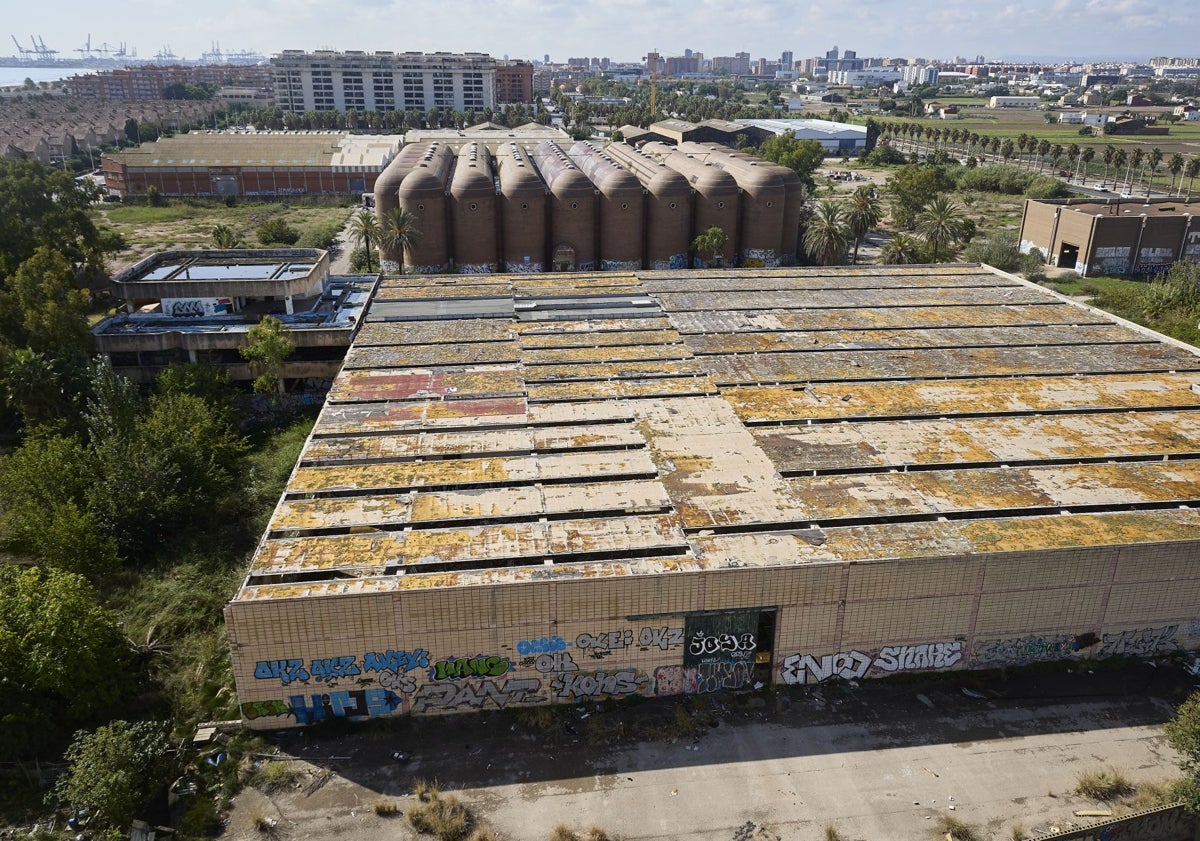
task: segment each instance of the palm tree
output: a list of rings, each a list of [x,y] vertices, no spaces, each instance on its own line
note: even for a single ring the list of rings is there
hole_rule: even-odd
[[[1104,147],[1103,160],[1105,167],[1103,179],[1103,183],[1107,185],[1108,179],[1109,171],[1116,157],[1116,148],[1110,144]]]
[[[1037,148],[1039,168],[1039,172],[1042,172],[1044,168],[1046,160],[1046,156],[1050,151],[1053,145],[1047,140],[1043,139],[1038,142]]]
[[[1016,145],[1013,140],[1010,138],[1004,140],[1001,146],[1001,155],[1005,163],[1008,164],[1014,155]]]
[[[883,207],[873,188],[865,185],[855,190],[849,207],[844,215],[848,232],[854,241],[852,264],[857,264],[857,255],[861,241],[878,226],[883,217]]]
[[[889,265],[919,263],[922,257],[920,244],[916,238],[902,232],[896,232],[881,250],[881,262]]]
[[[1120,170],[1125,164],[1127,158],[1127,154],[1125,148],[1116,148],[1114,154],[1113,163],[1114,167],[1113,180],[1113,186],[1116,186],[1118,177]]]
[[[1077,163],[1080,152],[1078,145],[1074,144],[1067,144],[1066,151],[1066,155],[1070,164],[1070,170],[1073,174],[1077,168]],[[1073,176],[1068,176],[1068,182],[1073,181]]]
[[[1146,195],[1148,199],[1151,192],[1156,171],[1163,158],[1163,153],[1158,147],[1154,147],[1146,157],[1143,167],[1143,177],[1145,177],[1146,169],[1150,169],[1150,176],[1146,183]]]
[[[394,207],[386,213],[380,226],[379,241],[382,251],[382,257],[395,261],[402,271],[404,260],[404,251],[411,251],[419,240],[420,232],[417,226],[418,215],[402,207]]]
[[[1057,172],[1060,166],[1064,151],[1064,146],[1061,144],[1053,144],[1050,151],[1051,155],[1053,169]]]
[[[1139,169],[1144,156],[1144,151],[1139,145],[1129,156],[1129,162],[1127,166],[1126,181],[1126,192],[1133,192],[1132,172]]]
[[[1000,149],[1003,143],[1002,139],[998,137],[993,137],[990,141],[990,148],[994,157],[998,155]]]
[[[1177,195],[1181,188],[1182,184],[1182,173],[1185,167],[1185,162],[1182,154],[1177,152],[1173,154],[1168,163],[1166,168],[1172,173],[1172,184],[1171,191]],[[1176,178],[1178,181],[1178,190],[1175,184]]]
[[[241,248],[243,244],[233,229],[227,225],[223,224],[219,224],[213,227],[211,232],[214,243],[217,248],[224,249],[234,249]]]
[[[1200,156],[1195,156],[1188,160],[1183,173],[1189,178],[1189,186],[1187,198],[1190,200],[1195,178],[1200,175]]]
[[[378,220],[374,213],[366,209],[362,209],[353,218],[350,225],[350,233],[355,243],[363,245],[366,251],[367,267],[367,273],[371,271],[371,245],[380,241],[381,229]]]
[[[917,217],[917,231],[930,248],[933,262],[941,262],[944,251],[951,257],[956,244],[963,234],[966,220],[963,207],[944,195],[937,195]]]
[[[1081,184],[1088,178],[1088,165],[1094,158],[1096,151],[1094,147],[1089,146],[1081,150],[1080,155],[1080,159],[1082,166],[1083,173],[1080,179]]]
[[[848,237],[848,233],[843,205],[827,199],[818,203],[804,232],[803,242],[806,252],[818,265],[828,266],[841,264],[844,260]]]

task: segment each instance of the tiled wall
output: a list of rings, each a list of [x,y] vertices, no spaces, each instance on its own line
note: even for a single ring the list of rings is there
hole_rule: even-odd
[[[904,672],[1015,665],[1064,657],[1147,656],[1200,646],[1200,570],[1196,545],[1183,543],[949,559],[743,569],[438,589],[286,600],[237,601],[226,610],[242,712],[254,727],[275,728],[307,723],[326,717],[446,712],[537,703],[590,701],[612,696],[669,694],[740,688],[761,680],[808,685],[836,677],[854,679]],[[755,616],[744,619],[742,631],[755,627],[752,649],[746,650],[744,634],[705,633],[713,613],[753,614],[775,610],[773,640],[761,639]],[[707,634],[714,653],[699,644]]]

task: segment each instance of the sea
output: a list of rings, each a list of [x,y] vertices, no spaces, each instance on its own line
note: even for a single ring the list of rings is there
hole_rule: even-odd
[[[28,78],[36,82],[52,82],[68,78],[73,75],[89,72],[88,68],[81,67],[77,68],[56,68],[21,66],[0,66],[0,87],[19,86]]]

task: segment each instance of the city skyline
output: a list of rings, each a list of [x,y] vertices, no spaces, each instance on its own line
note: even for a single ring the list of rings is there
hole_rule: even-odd
[[[51,6],[28,8],[11,33],[27,50],[34,35],[64,58],[78,58],[90,35],[93,48],[105,43],[113,50],[123,42],[145,60],[164,50],[194,60],[217,44],[226,52],[252,50],[268,57],[285,49],[483,52],[500,57],[564,61],[571,56],[608,56],[619,62],[635,62],[654,49],[666,57],[692,48],[708,56],[747,51],[754,58],[777,58],[785,49],[798,59],[823,54],[835,45],[868,56],[943,59],[981,55],[990,60],[1146,60],[1154,56],[1188,56],[1196,53],[1191,15],[1185,6],[1157,6],[1147,0],[1054,0],[1050,3],[1020,0],[989,6],[963,0],[935,3],[919,0],[900,6],[875,0],[835,9],[814,2],[797,4],[768,0],[748,7],[725,0],[704,0],[698,4],[620,0],[611,3],[517,0],[499,16],[440,4],[400,5],[384,0],[350,0],[332,17],[329,5],[309,0],[287,3],[269,0],[248,8],[226,0],[213,0],[198,10],[173,2],[133,1],[124,20],[87,23],[88,10],[79,0],[68,0]],[[641,34],[630,36],[630,20],[642,20]]]

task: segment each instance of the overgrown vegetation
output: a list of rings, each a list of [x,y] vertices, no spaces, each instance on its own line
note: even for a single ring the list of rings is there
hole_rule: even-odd
[[[1055,288],[1065,294],[1090,295],[1092,304],[1127,319],[1190,344],[1200,343],[1200,331],[1196,328],[1200,317],[1200,264],[1188,261],[1181,261],[1174,264],[1166,274],[1152,281],[1138,281],[1108,278],[1092,278],[1072,279],[1054,284]]]
[[[1136,790],[1126,775],[1120,769],[1110,768],[1091,769],[1081,772],[1077,778],[1075,793],[1081,796],[1100,801],[1112,801],[1130,795]]]
[[[974,828],[954,815],[944,814],[937,819],[937,837],[947,838],[951,841],[980,841],[980,837]]]

